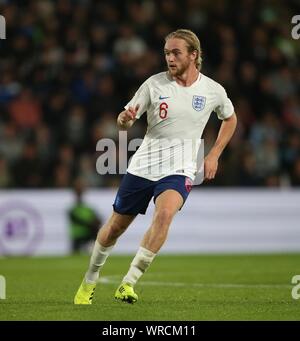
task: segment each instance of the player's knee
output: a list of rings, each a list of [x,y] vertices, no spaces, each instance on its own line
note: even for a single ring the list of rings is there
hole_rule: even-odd
[[[162,208],[157,210],[155,218],[157,224],[158,224],[161,226],[167,226],[170,224],[173,217],[173,211],[167,208]]]
[[[126,230],[127,226],[128,225],[120,223],[114,222],[110,224],[110,230],[109,228],[110,234],[111,236],[118,237],[120,235]]]

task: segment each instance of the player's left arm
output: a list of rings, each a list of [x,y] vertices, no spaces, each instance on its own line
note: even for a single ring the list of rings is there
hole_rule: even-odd
[[[236,128],[237,122],[237,117],[234,112],[230,117],[226,118],[223,120],[219,130],[218,136],[216,140],[214,145],[204,160],[204,178],[208,180],[214,179],[217,171],[218,165],[218,160],[227,144],[228,144],[232,137]]]

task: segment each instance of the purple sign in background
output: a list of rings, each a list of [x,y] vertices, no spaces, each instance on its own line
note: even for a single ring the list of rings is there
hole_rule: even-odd
[[[32,255],[43,238],[43,221],[38,211],[26,201],[10,201],[0,205],[0,254],[5,255],[19,254]],[[17,243],[19,247],[15,247]]]

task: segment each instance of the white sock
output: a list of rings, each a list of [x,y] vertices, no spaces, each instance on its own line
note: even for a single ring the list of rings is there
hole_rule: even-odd
[[[138,280],[144,273],[150,265],[156,255],[155,253],[142,247],[140,247],[136,255],[132,261],[128,272],[124,277],[122,282],[128,283],[134,286]]]
[[[86,272],[85,279],[87,283],[96,283],[96,282],[98,278],[100,269],[104,264],[111,251],[114,246],[114,245],[107,247],[101,246],[97,240],[96,240],[90,260],[88,271]]]

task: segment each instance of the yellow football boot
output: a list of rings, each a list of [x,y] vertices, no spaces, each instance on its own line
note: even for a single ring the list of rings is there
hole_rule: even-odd
[[[138,295],[134,292],[132,285],[131,285],[127,283],[121,283],[121,284],[117,289],[115,293],[115,299],[120,300],[124,302],[131,303],[131,304],[135,303],[138,299]]]
[[[84,279],[79,288],[75,296],[74,300],[74,304],[92,304],[92,301],[94,293],[96,286],[96,284],[94,284],[86,283],[85,279]]]

